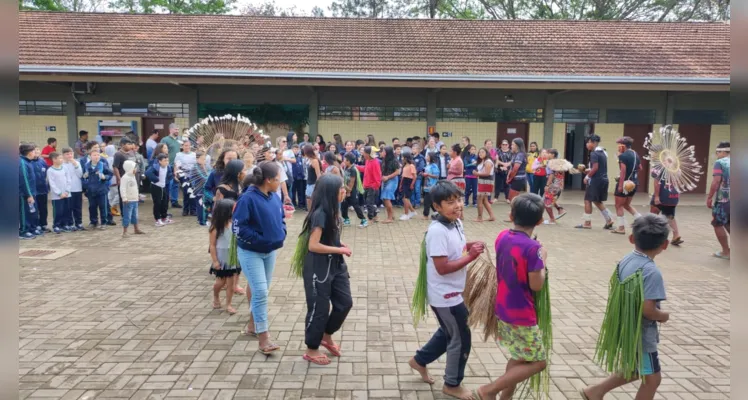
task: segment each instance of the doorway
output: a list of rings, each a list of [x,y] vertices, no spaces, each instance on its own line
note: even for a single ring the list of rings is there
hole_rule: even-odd
[[[156,141],[158,142],[169,133],[169,125],[174,122],[174,117],[165,117],[160,116],[156,117],[143,117],[143,126],[141,134],[141,140],[144,144],[140,149],[142,154],[146,157],[147,151],[145,144],[150,134],[155,130],[159,131],[159,136]]]
[[[566,146],[564,150],[564,158],[569,161],[574,165],[587,164],[589,160],[589,152],[586,148],[585,143],[585,138],[594,132],[594,123],[566,123]],[[568,173],[565,179],[565,187],[578,190],[584,189],[583,174],[573,174]]]
[[[706,182],[707,184],[706,173],[711,173],[711,167],[709,164],[709,157],[713,149],[710,149],[711,124],[681,124],[678,128],[679,132],[689,146],[694,146],[695,150],[695,159],[701,164],[702,168],[705,173],[696,184],[696,188],[691,192],[695,193],[706,193]]]
[[[497,130],[496,143],[501,143],[501,141],[506,140],[511,144],[511,141],[516,138],[520,138],[523,139],[526,149],[529,145],[528,140],[529,125],[526,123],[501,123],[501,122],[497,124]]]
[[[648,153],[644,146],[644,144],[650,132],[652,133],[653,125],[649,124],[624,124],[624,136],[631,137],[634,141],[632,148],[636,153],[642,166],[642,169],[638,176],[638,182],[637,191],[640,193],[647,193],[649,188],[649,161],[644,158]],[[617,171],[611,171],[611,182],[614,176],[618,176],[619,172]]]

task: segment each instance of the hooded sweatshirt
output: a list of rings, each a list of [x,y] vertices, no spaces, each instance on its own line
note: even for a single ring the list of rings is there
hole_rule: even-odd
[[[84,182],[86,189],[86,193],[88,197],[105,194],[109,189],[109,182],[113,172],[108,168],[107,161],[103,159],[100,159],[94,166],[90,161],[86,164],[84,172]]]
[[[123,165],[123,169],[125,170],[125,174],[121,177],[120,184],[121,201],[126,202],[130,201],[135,202],[139,202],[139,196],[137,179],[133,172],[136,166],[135,162],[131,160],[126,160]]]
[[[46,195],[49,191],[47,184],[46,176],[46,172],[48,168],[46,161],[40,157],[40,158],[33,160],[33,165],[35,174],[36,194],[39,195]]]
[[[271,193],[267,195],[254,186],[251,187],[241,196],[236,204],[233,216],[233,230],[237,240],[237,246],[245,250],[261,253],[269,253],[283,246],[286,235],[286,227],[283,208],[279,197]]]

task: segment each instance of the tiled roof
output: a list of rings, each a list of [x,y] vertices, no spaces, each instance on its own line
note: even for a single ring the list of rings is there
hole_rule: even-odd
[[[663,23],[600,21],[491,20],[487,21],[400,19],[288,18],[211,15],[142,15],[86,13],[20,12],[19,17],[19,65],[126,67],[278,71],[498,75],[604,76],[713,78],[728,78],[730,74],[730,25],[723,23]]]

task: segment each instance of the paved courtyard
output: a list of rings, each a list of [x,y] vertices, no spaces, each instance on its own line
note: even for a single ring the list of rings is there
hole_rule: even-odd
[[[73,399],[115,398],[130,399],[286,399],[313,398],[360,399],[373,398],[440,399],[444,359],[431,367],[438,383],[430,387],[408,368],[407,361],[437,327],[434,318],[413,328],[409,304],[417,272],[419,244],[428,222],[418,220],[371,226],[367,229],[345,228],[343,238],[354,250],[349,263],[354,307],[337,338],[344,354],[327,367],[313,366],[302,360],[305,305],[302,282],[288,277],[288,264],[304,215],[298,212],[289,223],[287,246],[280,251],[272,285],[270,304],[271,331],[282,350],[269,357],[256,353],[257,341],[240,333],[249,318],[246,298],[235,297],[236,315],[211,308],[213,278],[208,273],[207,233],[193,219],[177,217],[174,225],[156,229],[150,222],[150,202],[139,208],[146,236],[120,239],[121,227],[45,237],[21,243],[21,253],[30,249],[65,250],[71,253],[55,260],[20,259],[20,398]],[[665,277],[668,299],[662,306],[672,313],[670,322],[662,325],[660,353],[664,377],[658,399],[728,399],[730,390],[730,341],[729,262],[709,257],[718,247],[709,223],[709,211],[703,206],[682,206],[677,210],[685,245],[670,249],[656,260]],[[607,282],[618,259],[631,249],[626,238],[600,230],[600,214],[595,215],[595,230],[581,232],[570,228],[578,222],[582,207],[573,203],[559,226],[538,228],[538,237],[548,248],[555,338],[552,362],[552,399],[579,399],[578,389],[606,375],[591,361],[607,295]],[[464,383],[472,389],[502,374],[508,358],[495,342],[482,342],[476,332]],[[466,223],[467,238],[492,243],[506,223]],[[634,399],[633,385],[608,396],[613,399]],[[493,206],[500,217],[508,211],[505,203]],[[468,221],[476,216],[472,207],[465,213]]]

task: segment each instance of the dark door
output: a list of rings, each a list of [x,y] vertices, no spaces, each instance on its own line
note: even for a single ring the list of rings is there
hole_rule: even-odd
[[[529,131],[527,123],[498,123],[497,130],[497,134],[496,143],[500,144],[503,139],[509,141],[511,148],[511,143],[513,139],[518,138],[523,139],[526,149],[529,145],[528,140],[528,131]]]
[[[694,146],[695,150],[695,158],[700,163],[705,174],[711,172],[711,167],[708,163],[709,156],[712,150],[710,147],[711,125],[703,124],[680,124],[678,130],[689,146]],[[696,189],[692,193],[706,193],[706,175],[702,175],[696,185]]]
[[[174,117],[143,117],[143,124],[142,139],[143,143],[145,143],[153,130],[159,130],[159,137],[158,141],[169,133],[169,125],[174,122]]]
[[[624,124],[624,136],[630,136],[634,141],[632,149],[636,151],[642,166],[641,172],[639,175],[639,183],[637,189],[638,193],[647,193],[649,188],[648,184],[649,174],[649,161],[645,160],[644,157],[647,153],[644,144],[649,133],[652,132],[652,124]],[[617,171],[613,171],[611,179],[621,173]]]

